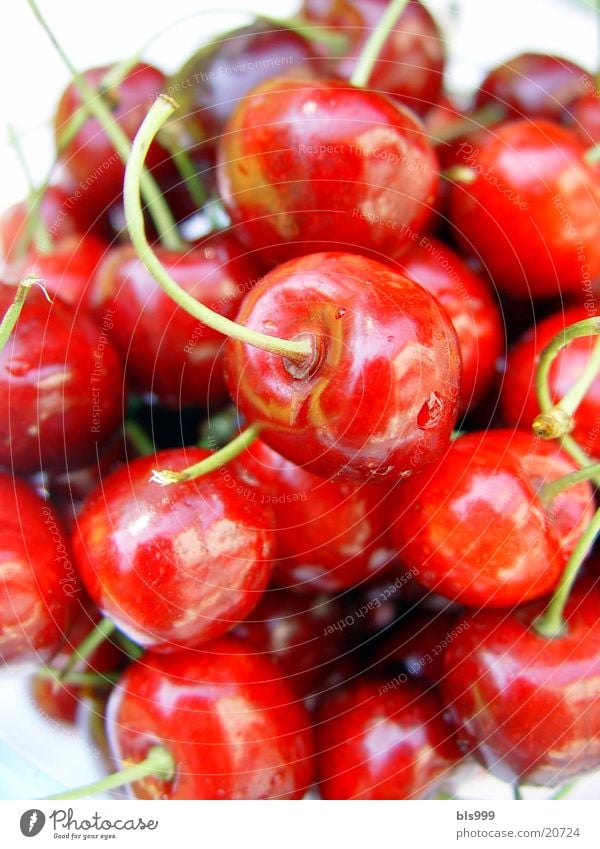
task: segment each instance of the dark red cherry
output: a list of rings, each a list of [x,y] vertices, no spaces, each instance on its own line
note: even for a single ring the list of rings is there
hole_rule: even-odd
[[[454,614],[439,612],[415,612],[400,619],[397,624],[389,628],[375,655],[377,674],[382,675],[381,668],[387,669],[391,675],[399,670],[404,670],[412,679],[421,680],[425,683],[437,684],[441,682],[444,673],[443,654],[447,648],[464,628],[464,622]]]
[[[437,159],[419,121],[412,113],[379,94],[351,87],[348,83],[275,78],[253,90],[233,114],[220,141],[217,171],[219,191],[236,227],[235,234],[251,248],[258,249],[272,263],[318,250],[339,249],[361,252],[364,248],[386,256],[413,232],[421,232],[430,215],[438,184]]]
[[[558,56],[536,53],[525,53],[518,55],[490,71],[482,83],[476,95],[475,104],[477,108],[492,103],[505,108],[516,118],[531,118],[560,119],[564,107],[577,96],[595,88],[594,78],[577,64]]]
[[[152,396],[159,404],[178,409],[183,406],[207,406],[223,402],[227,396],[223,371],[225,337],[200,323],[172,301],[157,284],[130,246],[126,245],[112,251],[99,269],[89,293],[87,304],[99,319],[110,309],[112,319],[111,340],[125,361],[127,376],[138,391]],[[230,319],[235,318],[245,294],[254,286],[263,272],[231,235],[217,234],[183,254],[156,247],[156,255],[179,285],[205,305]]]
[[[406,252],[392,262],[392,267],[410,277],[438,299],[450,317],[459,339],[462,362],[462,374],[460,404],[460,412],[464,413],[471,407],[475,406],[489,388],[496,374],[497,362],[504,349],[504,329],[498,305],[487,282],[471,270],[461,257],[437,239],[424,236],[411,245]]]
[[[590,290],[589,303],[592,312],[587,308],[574,307],[555,314],[538,323],[527,331],[510,351],[503,379],[500,400],[502,417],[505,423],[513,427],[529,428],[540,411],[535,386],[535,374],[541,353],[554,337],[571,324],[587,318],[596,311],[595,300]],[[556,404],[577,381],[588,362],[595,345],[594,337],[584,337],[575,340],[559,352],[551,366],[549,376],[551,397]],[[592,457],[600,454],[598,439],[600,435],[600,378],[596,378],[576,410],[574,417],[575,426],[572,434],[587,454]]]
[[[277,356],[235,341],[228,341],[226,373],[231,396],[248,421],[261,424],[261,439],[284,457],[316,474],[363,481],[391,480],[406,476],[439,458],[445,449],[456,417],[460,380],[458,341],[449,319],[435,299],[417,285],[380,264],[355,254],[315,254],[285,264],[271,271],[245,299],[237,319],[249,327],[289,340],[302,335],[313,340],[315,355],[310,362],[293,364]]]
[[[81,312],[76,312],[57,297],[50,304],[38,287],[32,287],[16,326],[0,356],[0,465],[24,474],[79,468],[95,460],[98,451],[113,435],[122,421],[123,371],[119,358],[108,340],[104,326],[97,326]],[[15,287],[3,284],[0,288],[0,315],[4,315],[14,297]]]
[[[442,717],[443,709],[439,699],[415,683],[382,679],[366,679],[343,688],[323,701],[318,712],[316,725],[317,775],[320,793],[324,799],[424,799],[456,764],[461,756]]]
[[[600,94],[595,90],[576,98],[568,104],[563,113],[562,121],[577,135],[584,145],[588,148],[600,143]]]
[[[582,286],[600,276],[600,173],[584,159],[585,147],[571,131],[547,121],[506,123],[477,139],[476,143],[464,143],[460,153],[460,164],[472,170],[473,181],[453,184],[450,200],[450,217],[459,243],[467,254],[480,260],[498,288],[504,293],[522,298],[535,298],[580,293]]]
[[[82,192],[93,198],[95,206],[100,210],[105,209],[121,195],[124,175],[123,163],[97,120],[89,116],[63,152],[62,161]],[[133,139],[153,101],[164,88],[165,78],[162,72],[153,66],[140,62],[133,66],[119,84],[108,89],[104,95],[114,118],[129,138]],[[66,132],[70,121],[80,108],[82,101],[75,84],[70,83],[64,92],[58,105],[54,121],[54,130],[57,146],[60,145],[61,135]],[[96,91],[101,91],[105,75],[112,69],[110,65],[86,70],[83,75],[90,86]],[[167,153],[155,142],[148,153],[147,164],[149,168],[159,165],[167,159]]]
[[[37,664],[50,660],[60,647],[66,630],[73,615],[80,586],[74,566],[67,536],[51,506],[46,504],[22,481],[0,471],[0,513],[2,520],[0,531],[0,661],[10,666]]]
[[[448,648],[444,657],[446,673],[443,683],[443,691],[452,721],[457,727],[459,744],[466,750],[472,750],[486,767],[504,780],[535,785],[561,785],[581,773],[600,767],[600,695],[597,684],[600,673],[600,630],[598,620],[599,590],[579,587],[575,589],[567,605],[567,631],[562,635],[551,640],[538,635],[531,625],[544,606],[537,604],[512,611],[477,611],[465,620],[469,625]]]
[[[449,599],[471,606],[506,607],[545,596],[553,590],[564,568],[566,557],[559,540],[548,526],[546,512],[533,484],[523,476],[517,458],[493,441],[488,445],[485,433],[474,433],[457,438],[437,467],[397,486],[390,501],[393,523],[392,536],[401,560],[407,567],[416,569],[418,582]]]
[[[442,87],[446,52],[442,34],[434,19],[419,0],[410,0],[384,44],[369,80],[369,87],[395,96],[422,115],[438,100]],[[350,79],[366,41],[387,8],[387,0],[304,0],[303,13],[307,19],[335,28],[348,39],[349,44],[335,61],[335,72],[345,79]]]
[[[110,475],[86,502],[77,519],[73,545],[82,579],[94,603],[127,635],[141,645],[163,653],[196,646],[233,628],[258,604],[271,575],[274,546],[273,518],[269,506],[250,503],[230,489],[222,476],[216,472],[195,481],[178,483],[164,488],[150,480],[153,468],[179,471],[209,456],[210,452],[192,448],[162,451],[153,456],[140,458]]]
[[[291,687],[284,681],[273,663],[250,652],[242,642],[229,637],[211,643],[199,651],[183,651],[167,656],[148,654],[128,668],[110,697],[107,714],[107,732],[113,757],[124,766],[143,760],[153,746],[162,745],[170,751],[176,763],[175,775],[171,781],[151,776],[132,784],[132,791],[137,799],[298,799],[309,789],[313,775],[313,744],[310,718]]]

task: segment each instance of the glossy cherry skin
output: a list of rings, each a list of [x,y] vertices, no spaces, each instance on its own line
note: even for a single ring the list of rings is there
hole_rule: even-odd
[[[341,249],[359,252],[366,249],[386,256],[413,231],[420,232],[429,218],[437,190],[439,168],[435,153],[418,119],[411,112],[376,93],[354,88],[347,83],[276,78],[254,89],[232,115],[219,144],[217,174],[219,190],[241,240],[273,263],[320,250]]]
[[[509,353],[501,389],[500,402],[502,418],[507,425],[524,428],[529,428],[539,412],[535,383],[535,372],[542,352],[552,339],[572,323],[589,318],[591,314],[586,308],[574,307],[555,314],[545,319],[526,331]],[[591,355],[595,344],[595,337],[584,337],[573,341],[558,354],[549,371],[550,394],[555,403],[561,399],[579,378]],[[575,426],[572,435],[590,457],[598,456],[600,452],[598,426],[600,411],[600,378],[596,378],[579,405],[574,415]]]
[[[208,406],[221,403],[227,398],[223,367],[225,337],[205,326],[174,303],[157,284],[130,246],[126,245],[112,251],[99,269],[89,293],[87,304],[99,319],[109,310],[114,311],[110,338],[126,363],[127,376],[138,391],[152,396],[157,403],[177,409],[183,406]],[[231,235],[217,234],[183,254],[157,247],[155,251],[161,263],[181,287],[203,304],[230,319],[235,319],[244,296],[261,277],[262,271]]]
[[[442,305],[450,317],[459,339],[462,363],[462,376],[459,411],[464,414],[470,407],[475,406],[489,388],[496,374],[496,366],[504,346],[504,329],[498,305],[487,282],[471,270],[461,257],[437,239],[423,236],[417,241],[413,242],[406,252],[392,262],[392,267],[411,278],[434,296]]]
[[[478,139],[476,144],[466,143],[461,150],[461,164],[473,169],[473,182],[453,184],[450,197],[450,216],[457,239],[466,253],[479,259],[502,293],[522,298],[533,298],[580,293],[583,282],[595,280],[600,274],[600,173],[584,159],[585,147],[572,132],[548,121],[507,123]]]
[[[442,34],[435,21],[422,3],[417,0],[410,0],[384,44],[369,80],[369,88],[395,96],[420,114],[425,113],[439,98],[442,87],[446,53]],[[335,72],[345,79],[350,79],[366,41],[387,7],[387,0],[304,0],[303,13],[307,19],[336,28],[348,39],[349,44],[335,60]]]
[[[443,656],[446,649],[464,628],[461,618],[449,613],[417,612],[400,618],[396,626],[389,629],[386,637],[378,648],[375,656],[377,674],[382,675],[382,668],[391,673],[401,668],[413,679],[436,685],[440,683],[444,675]]]
[[[83,312],[76,312],[55,297],[50,305],[38,287],[32,287],[16,326],[0,356],[0,465],[24,474],[79,468],[93,461],[101,448],[113,435],[122,421],[123,373],[120,359],[110,344],[102,327],[97,327]],[[4,314],[14,297],[15,287],[0,284],[0,314]]]
[[[35,665],[50,660],[60,647],[65,632],[73,615],[80,586],[74,567],[67,535],[51,507],[45,504],[27,484],[0,471],[0,513],[2,520],[0,531],[0,661],[7,666]]]
[[[558,539],[547,525],[546,513],[533,485],[522,475],[517,458],[496,444],[486,444],[485,434],[475,433],[458,438],[435,468],[398,486],[391,501],[392,519],[392,539],[405,566],[416,569],[418,582],[451,600],[470,606],[505,607],[542,597],[553,590],[564,568],[566,558]]]
[[[273,580],[281,587],[301,592],[335,592],[355,586],[377,575],[388,565],[393,553],[387,530],[387,512],[384,508],[390,487],[370,484],[359,485],[321,478],[283,458],[258,440],[231,465],[242,479],[257,487],[255,500],[271,505],[275,514],[276,532],[276,559]]]
[[[271,575],[274,550],[273,517],[268,506],[251,503],[230,490],[219,473],[164,488],[149,480],[153,469],[182,470],[211,454],[200,449],[176,449],[137,459],[108,477],[86,502],[78,517],[73,544],[82,579],[94,603],[127,635],[142,646],[165,653],[195,647],[233,628],[258,604]]]
[[[564,106],[576,97],[595,87],[594,79],[580,66],[561,57],[547,54],[525,53],[517,56],[490,71],[482,83],[476,95],[475,106],[479,108],[489,104],[496,104],[506,109],[511,116],[517,118],[527,118],[560,119]]]
[[[329,63],[315,52],[309,42],[298,32],[260,19],[250,25],[230,31],[197,50],[168,81],[166,91],[174,97],[180,106],[181,120],[192,144],[204,142],[203,148],[216,144],[231,113],[250,91],[276,74],[288,78],[300,77],[307,78],[328,76]]]
[[[580,139],[587,148],[600,143],[600,95],[596,90],[576,98],[568,104],[563,114],[563,121]]]
[[[89,116],[62,154],[62,160],[66,168],[84,193],[93,198],[94,205],[100,210],[105,209],[121,195],[124,175],[124,165],[96,119]],[[143,63],[138,63],[133,66],[120,83],[107,91],[105,98],[114,118],[129,138],[133,139],[153,101],[164,88],[165,78],[162,72],[153,66]],[[82,100],[74,84],[70,82],[60,99],[54,119],[54,130],[57,146],[71,119],[81,106]],[[111,70],[111,66],[91,68],[82,74],[94,91],[102,87],[104,75]],[[148,152],[147,163],[149,169],[161,164],[168,158],[166,152],[155,141]]]
[[[461,747],[474,753],[487,768],[504,780],[526,784],[557,786],[600,765],[600,695],[597,684],[600,667],[600,630],[598,622],[599,590],[578,586],[567,604],[567,631],[561,636],[550,640],[540,636],[530,627],[543,608],[539,603],[512,611],[477,611],[465,620],[469,625],[446,651],[444,658],[446,672],[443,683],[443,692]]]
[[[107,713],[107,733],[112,754],[121,764],[142,761],[153,746],[164,745],[176,761],[176,773],[171,781],[150,776],[131,785],[135,797],[146,799],[298,799],[309,789],[313,774],[313,742],[310,718],[291,687],[283,679],[273,663],[249,651],[243,642],[230,637],[215,641],[198,651],[183,651],[165,657],[150,653],[129,667],[110,697]]]
[[[248,421],[261,424],[261,439],[281,455],[319,476],[337,476],[339,480],[377,481],[396,480],[436,460],[445,449],[456,418],[460,381],[460,363],[457,336],[443,308],[422,288],[380,264],[352,254],[329,253],[308,256],[277,267],[244,300],[238,319],[242,324],[287,340],[304,334],[313,341],[316,358],[302,368],[274,355],[235,341],[228,341],[226,375],[231,396]]]
[[[318,711],[316,724],[317,774],[320,793],[324,799],[423,799],[448,773],[461,757],[443,718],[443,709],[438,697],[413,682],[397,682],[383,679],[365,679],[340,690],[323,701]]]

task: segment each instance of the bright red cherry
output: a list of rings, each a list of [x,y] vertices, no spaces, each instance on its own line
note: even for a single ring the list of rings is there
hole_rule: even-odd
[[[129,667],[111,694],[107,714],[107,732],[113,757],[125,765],[143,760],[153,746],[162,745],[170,751],[176,763],[176,773],[171,781],[151,776],[131,785],[135,797],[145,799],[298,799],[310,788],[313,774],[313,744],[310,718],[290,687],[270,661],[248,651],[244,643],[230,637],[213,642],[201,651],[184,651],[168,656],[148,654]]]
[[[571,324],[589,317],[590,313],[586,308],[574,307],[550,316],[529,329],[514,346],[509,354],[502,384],[500,402],[502,417],[505,423],[511,426],[529,428],[540,411],[536,396],[535,374],[541,353],[551,340]],[[557,403],[574,384],[587,364],[595,345],[594,337],[584,337],[575,340],[559,352],[551,366],[549,374],[551,398]],[[600,419],[600,378],[596,378],[575,412],[573,436],[589,456],[600,456],[598,423]],[[594,308],[594,296],[590,294],[590,304]]]
[[[461,757],[444,720],[442,704],[435,695],[427,692],[415,683],[367,679],[341,689],[323,701],[318,712],[316,725],[317,773],[320,791],[324,799],[423,799],[447,775]]]
[[[59,648],[76,606],[80,585],[74,568],[67,535],[51,507],[47,505],[22,481],[0,472],[0,513],[2,520],[0,531],[0,660],[9,666],[36,664],[50,660]]]
[[[504,329],[498,305],[487,282],[473,272],[455,252],[436,239],[423,236],[418,242],[414,242],[405,253],[391,263],[392,267],[411,278],[434,296],[442,305],[450,317],[459,339],[462,362],[462,374],[460,404],[460,412],[464,413],[471,407],[475,406],[489,388],[496,374],[497,362],[503,351]]]
[[[600,274],[600,173],[584,159],[585,147],[572,132],[548,121],[519,121],[504,124],[478,138],[476,143],[464,143],[460,154],[461,164],[472,170],[473,181],[453,184],[450,199],[450,216],[458,241],[468,255],[478,258],[501,292],[521,298],[535,298],[580,292],[583,284],[595,280]]]
[[[523,476],[518,458],[482,433],[473,433],[457,439],[436,467],[396,487],[391,503],[393,521],[392,536],[403,564],[418,571],[417,578],[420,583],[448,598],[470,606],[506,607],[545,596],[553,590],[564,568],[566,557],[559,538],[548,525],[548,517],[533,483]]]
[[[446,53],[442,34],[434,19],[419,0],[410,0],[384,44],[369,80],[369,87],[393,95],[422,115],[438,100],[442,87]],[[335,28],[348,39],[349,45],[335,61],[335,72],[345,79],[350,79],[366,41],[387,8],[387,0],[304,0],[303,15],[309,20]]]
[[[475,104],[477,108],[493,103],[505,108],[516,118],[531,118],[560,119],[564,107],[577,96],[595,88],[594,78],[577,64],[558,56],[535,53],[524,53],[517,56],[490,71],[482,83],[476,97]]]
[[[600,694],[597,683],[600,672],[600,630],[598,620],[599,595],[597,589],[577,587],[566,608],[567,631],[559,637],[548,639],[537,634],[531,625],[544,606],[533,605],[512,611],[477,611],[464,620],[469,625],[446,650],[443,692],[452,719],[458,730],[458,742],[465,750],[473,750],[479,760],[492,772],[507,781],[540,785],[561,785],[580,773],[600,767]]]
[[[192,448],[166,451],[138,459],[104,479],[101,487],[87,500],[78,517],[73,544],[82,579],[93,601],[118,627],[139,644],[163,653],[197,646],[235,627],[258,603],[271,575],[274,550],[273,518],[269,506],[252,503],[230,489],[223,477],[216,472],[203,478],[163,488],[150,480],[153,469],[167,468],[179,471],[209,456],[210,452]]]
[[[227,397],[223,368],[225,339],[222,335],[203,325],[174,303],[157,284],[128,244],[111,251],[100,268],[89,291],[87,304],[99,319],[110,309],[112,313],[111,340],[124,359],[128,378],[138,391],[152,396],[158,403],[177,409],[184,406],[208,406],[223,402]],[[157,247],[155,251],[162,264],[181,287],[211,309],[234,320],[244,296],[260,278],[262,271],[233,237],[226,234],[218,234],[182,254]]]
[[[253,90],[233,114],[220,141],[217,176],[220,193],[236,227],[235,234],[247,245],[258,250],[273,263],[319,250],[340,249],[353,251],[372,250],[376,256],[390,254],[412,232],[420,232],[429,218],[436,196],[439,166],[434,152],[418,119],[412,113],[377,93],[358,89],[341,82],[275,78]]]
[[[119,358],[108,340],[104,326],[98,327],[81,312],[77,313],[55,297],[50,305],[38,287],[32,287],[16,326],[0,356],[0,465],[25,474],[82,467],[96,459],[98,450],[112,437],[122,421],[123,371]],[[3,284],[0,288],[0,315],[4,314],[14,298],[15,287]]]
[[[315,254],[285,264],[271,271],[245,299],[237,319],[251,328],[289,339],[302,336],[313,340],[314,357],[305,363],[294,363],[236,341],[228,341],[226,373],[231,396],[248,421],[261,424],[261,439],[284,457],[314,473],[344,479],[378,481],[402,478],[439,458],[446,447],[456,416],[460,384],[460,365],[457,337],[444,310],[424,289],[380,264],[354,254]]]
[[[595,90],[576,98],[568,104],[564,111],[562,120],[580,139],[587,148],[600,143],[600,93]]]
[[[412,679],[421,680],[425,683],[437,684],[441,682],[444,673],[443,656],[446,649],[462,631],[464,626],[460,618],[453,614],[440,612],[416,612],[400,619],[394,627],[389,628],[387,635],[379,647],[376,654],[377,670],[379,675],[382,667],[389,671],[399,668],[405,671]]]

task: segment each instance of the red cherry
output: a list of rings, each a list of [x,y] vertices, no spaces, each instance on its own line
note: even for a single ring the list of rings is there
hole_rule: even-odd
[[[445,652],[444,696],[457,729],[459,743],[464,749],[473,750],[479,760],[496,775],[508,781],[553,786],[562,784],[580,773],[600,766],[600,694],[596,683],[600,672],[600,630],[598,626],[598,590],[575,588],[567,606],[567,629],[565,634],[551,640],[538,635],[531,625],[544,606],[534,605],[512,611],[477,611],[465,620],[468,626]]]
[[[462,360],[462,373],[460,403],[460,412],[464,413],[471,407],[475,406],[489,388],[496,373],[497,362],[503,351],[504,331],[498,306],[486,281],[474,273],[456,253],[436,239],[424,236],[419,241],[412,244],[409,249],[393,262],[393,267],[411,278],[434,296],[446,310],[454,326],[459,340]]]
[[[269,506],[251,503],[231,490],[221,475],[214,473],[206,477],[164,488],[149,480],[153,469],[167,468],[179,471],[210,455],[201,449],[176,449],[137,459],[109,476],[85,504],[78,517],[73,544],[82,579],[93,601],[120,629],[139,644],[163,653],[198,645],[229,630],[246,617],[258,603],[270,578],[274,549],[273,518]]]
[[[378,481],[403,477],[436,460],[445,449],[456,417],[460,377],[458,341],[445,311],[422,288],[384,266],[358,255],[329,253],[311,255],[285,264],[271,271],[245,299],[237,319],[246,326],[287,339],[303,335],[314,339],[316,357],[313,362],[298,365],[266,352],[232,340],[227,343],[226,374],[231,395],[247,420],[261,424],[261,439],[284,457],[316,474],[347,479]]]
[[[595,280],[600,274],[600,173],[584,159],[585,148],[571,132],[548,121],[521,121],[504,124],[478,138],[476,143],[466,143],[461,150],[461,163],[472,170],[474,180],[463,185],[454,183],[450,198],[450,217],[461,246],[471,256],[478,257],[495,283],[504,293],[518,297],[544,297],[567,293],[579,293],[583,284]]]
[[[377,256],[390,254],[412,232],[421,232],[430,215],[438,184],[438,162],[419,120],[408,111],[378,94],[333,81],[294,80],[277,78],[255,88],[234,112],[220,141],[217,174],[220,193],[236,227],[235,233],[246,245],[259,250],[269,261],[276,262],[313,251],[344,248],[351,251],[374,250]]]
[[[564,112],[562,120],[579,138],[587,148],[600,143],[600,94],[594,90],[593,92],[581,95],[569,103]]]
[[[121,195],[124,175],[124,165],[96,118],[89,117],[62,153],[64,165],[78,185],[81,192],[87,194],[87,202],[91,204],[91,199],[98,210],[104,210]],[[135,64],[118,85],[112,87],[104,94],[114,117],[129,138],[133,139],[152,102],[164,87],[165,79],[163,73],[153,66],[143,63]],[[60,145],[61,134],[66,132],[69,123],[82,105],[81,97],[74,83],[70,83],[64,92],[57,107],[54,123],[55,141]],[[82,74],[93,90],[101,90],[104,78],[111,66],[89,69]],[[167,153],[156,143],[150,147],[147,162],[149,168],[159,165],[167,159]]]
[[[577,96],[595,88],[594,78],[577,64],[558,56],[534,53],[525,53],[516,56],[491,71],[481,84],[476,96],[475,104],[478,108],[491,103],[498,104],[511,112],[515,118],[531,118],[560,119],[564,107]]]
[[[410,0],[384,44],[369,80],[369,87],[396,96],[417,112],[423,115],[439,98],[442,87],[446,53],[442,34],[434,19],[419,0]],[[309,20],[336,28],[351,42],[341,57],[335,59],[335,72],[345,79],[350,79],[366,41],[387,8],[387,0],[304,0],[303,15]]]
[[[512,426],[529,428],[540,411],[535,388],[535,372],[541,353],[551,340],[571,324],[589,317],[596,312],[594,296],[589,294],[592,311],[578,307],[568,309],[544,319],[526,332],[510,351],[503,380],[500,401],[502,417],[505,423]],[[558,402],[574,384],[586,366],[595,345],[594,337],[578,338],[560,351],[551,366],[549,374],[550,392],[553,401]],[[600,378],[596,378],[575,412],[573,436],[589,456],[597,456],[600,452],[597,444],[600,433]]]
[[[396,487],[392,502],[393,524],[392,537],[403,563],[416,571],[420,583],[450,599],[472,606],[505,607],[542,597],[553,590],[564,568],[566,558],[559,540],[548,526],[546,513],[533,484],[522,475],[518,458],[481,432],[457,438],[436,468]]]
[[[0,471],[0,512],[2,523],[0,530],[0,659],[3,664],[13,665],[38,663],[50,660],[59,648],[65,631],[73,614],[80,587],[73,565],[67,536],[51,507],[46,505],[25,483]]]
[[[460,757],[449,730],[442,717],[442,707],[437,697],[411,682],[376,680],[360,681],[339,691],[323,701],[317,716],[316,737],[318,786],[324,799],[422,799],[449,773]]]
[[[444,652],[462,630],[464,626],[455,615],[445,613],[418,612],[402,618],[395,627],[389,629],[389,634],[376,651],[376,661],[380,670],[382,665],[389,670],[400,668],[406,671],[411,678],[436,685],[441,682],[444,674],[443,657]]]
[[[28,474],[43,471],[61,471],[69,467],[79,468],[95,459],[99,448],[112,436],[122,420],[123,373],[119,358],[108,341],[104,327],[97,328],[83,313],[76,313],[56,297],[50,305],[39,288],[32,288],[14,331],[0,356],[0,465]],[[14,298],[15,288],[0,284],[0,314],[4,314]]]
[[[99,318],[109,309],[115,312],[110,337],[126,363],[127,375],[139,391],[152,395],[158,403],[174,408],[222,403],[228,397],[223,372],[224,336],[203,325],[174,303],[157,284],[130,246],[123,246],[112,251],[99,269],[89,293],[88,304]],[[262,271],[231,235],[217,234],[186,253],[179,253],[156,247],[155,252],[161,262],[178,284],[208,307],[234,320],[244,296],[260,278]]]
[[[136,798],[155,799],[299,799],[310,786],[313,772],[313,747],[310,720],[302,705],[271,662],[247,651],[243,643],[230,637],[211,643],[202,651],[186,651],[167,656],[149,654],[129,667],[110,696],[107,714],[107,732],[112,753],[117,760],[128,764],[143,760],[152,746],[163,745],[170,751],[176,763],[175,777],[170,781],[151,776],[132,784],[132,790]]]

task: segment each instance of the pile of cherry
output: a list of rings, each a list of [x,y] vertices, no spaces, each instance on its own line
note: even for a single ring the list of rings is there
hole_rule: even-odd
[[[118,774],[63,798],[126,784],[138,798],[300,798],[310,791],[328,799],[431,797],[442,793],[462,763],[480,764],[507,782],[560,787],[600,765],[600,592],[594,551],[600,391],[596,285],[600,280],[600,97],[594,76],[559,56],[524,54],[491,71],[465,109],[444,93],[445,48],[439,28],[419,0],[305,0],[299,19],[283,22],[259,19],[202,47],[171,77],[137,59],[77,73],[61,98],[55,116],[56,162],[48,182],[1,216],[0,344],[0,656],[8,674],[33,673],[32,692],[43,714],[67,722],[90,720]]]

